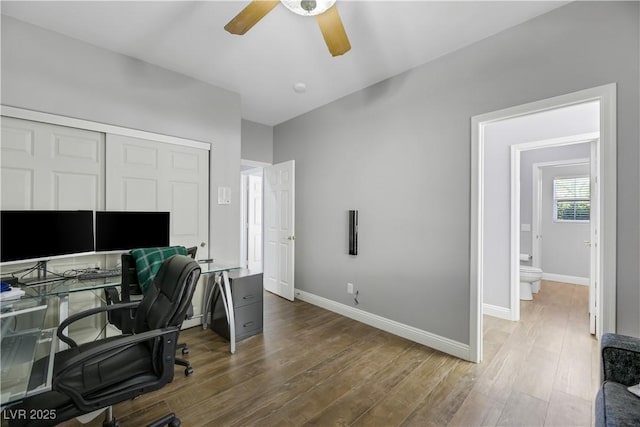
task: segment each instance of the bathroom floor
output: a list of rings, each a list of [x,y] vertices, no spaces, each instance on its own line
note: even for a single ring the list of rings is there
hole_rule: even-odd
[[[521,301],[521,321],[515,322],[484,316],[484,362],[488,365],[451,421],[450,425],[593,426],[593,405],[599,382],[599,348],[597,340],[589,332],[588,298],[589,287],[549,281],[542,281],[540,291],[532,301]]]

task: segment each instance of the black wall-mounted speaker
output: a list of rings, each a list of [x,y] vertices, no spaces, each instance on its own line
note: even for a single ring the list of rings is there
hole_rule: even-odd
[[[349,255],[357,255],[358,251],[358,210],[349,210]]]

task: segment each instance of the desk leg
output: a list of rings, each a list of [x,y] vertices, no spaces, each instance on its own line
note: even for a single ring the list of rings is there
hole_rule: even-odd
[[[216,278],[217,274],[207,274],[205,280],[205,285],[203,305],[202,316],[202,325],[203,329],[207,329],[209,316],[208,315],[211,308],[212,298],[214,289],[216,285]]]
[[[59,323],[61,323],[68,318],[69,314],[69,294],[59,294]],[[60,351],[68,349],[68,344],[60,340],[59,341],[59,349]],[[68,327],[63,330],[63,334],[68,337]]]
[[[234,312],[234,308],[231,291],[229,277],[227,271],[222,271],[222,281],[221,285],[224,289],[224,293],[226,297],[223,301],[225,305],[226,312],[229,325],[230,335],[230,351],[233,355],[236,350],[235,318]]]

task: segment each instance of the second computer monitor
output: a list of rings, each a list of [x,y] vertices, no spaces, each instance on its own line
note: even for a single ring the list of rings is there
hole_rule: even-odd
[[[169,212],[96,211],[96,251],[100,252],[126,250],[141,248],[169,246],[170,217]]]

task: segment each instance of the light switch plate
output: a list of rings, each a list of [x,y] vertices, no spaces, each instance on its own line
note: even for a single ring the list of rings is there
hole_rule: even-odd
[[[231,200],[230,201],[231,195],[231,188],[229,187],[218,187],[218,204],[221,205],[226,205],[230,204]]]

